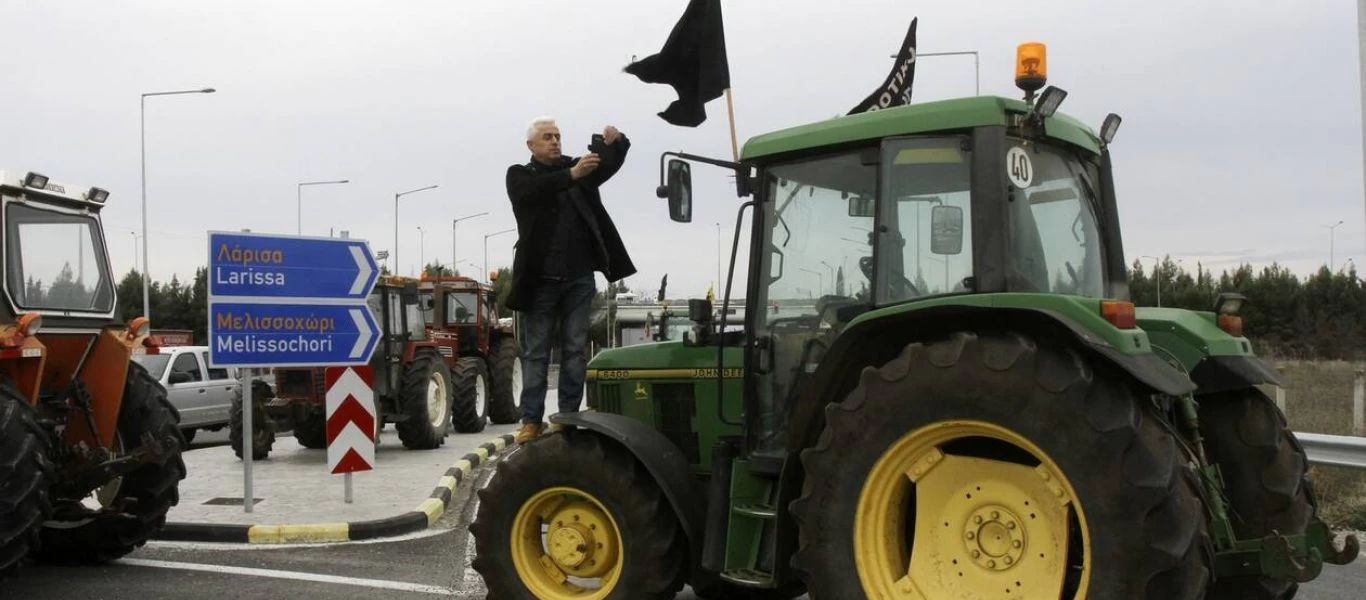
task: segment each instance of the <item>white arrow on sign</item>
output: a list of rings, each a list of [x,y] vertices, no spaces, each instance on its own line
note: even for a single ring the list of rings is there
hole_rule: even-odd
[[[351,350],[349,357],[353,359],[360,358],[364,351],[373,334],[361,310],[362,309],[350,309],[350,312],[359,334],[356,342]]]
[[[358,273],[349,292],[353,295],[358,294],[363,290],[372,270],[362,251],[360,246],[352,245],[350,249],[351,254],[358,267]]]

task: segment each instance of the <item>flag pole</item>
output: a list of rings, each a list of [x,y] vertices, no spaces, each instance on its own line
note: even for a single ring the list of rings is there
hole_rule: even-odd
[[[734,162],[739,162],[738,149],[738,145],[735,124],[732,93],[731,88],[727,87],[724,91],[726,97],[732,149]]]

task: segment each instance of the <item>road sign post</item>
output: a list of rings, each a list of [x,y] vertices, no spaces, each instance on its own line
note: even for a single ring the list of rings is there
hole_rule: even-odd
[[[209,232],[208,315],[209,364],[213,368],[238,367],[366,367],[379,340],[380,330],[366,300],[377,279],[379,270],[366,241],[342,238],[268,235],[250,232]],[[252,474],[254,429],[253,416],[250,381],[242,376],[243,417],[244,511],[252,513]],[[354,401],[363,407],[367,401],[373,423],[373,392],[352,392],[368,398]],[[347,474],[346,502],[351,502],[349,470]],[[367,465],[373,465],[373,441],[369,450]]]
[[[372,369],[368,366],[354,367],[330,367],[325,371],[326,405],[325,428],[329,469],[332,474],[345,474],[344,497],[346,503],[352,503],[352,472],[372,470],[375,460],[374,452],[377,433],[377,413],[374,401]]]

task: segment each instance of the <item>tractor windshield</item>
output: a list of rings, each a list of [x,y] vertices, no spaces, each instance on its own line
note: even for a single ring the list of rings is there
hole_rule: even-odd
[[[927,296],[967,292],[966,281],[973,273],[971,202],[971,152],[965,149],[966,137],[934,137],[890,140],[884,148],[883,193],[879,207],[885,227],[879,241],[877,301],[882,305]],[[870,209],[865,220],[870,230],[873,216]]]
[[[1008,207],[1011,228],[1007,288],[1014,292],[1068,294],[1099,298],[1105,294],[1106,286],[1102,244],[1097,216],[1099,212],[1095,191],[1098,178],[1094,169],[1069,152],[1051,145],[1012,139],[1008,141],[1007,165],[1012,191],[1017,194],[1022,190],[1025,202],[1011,202]]]
[[[479,303],[476,294],[472,292],[451,292],[446,295],[447,304],[446,309],[448,324],[454,325],[477,324]]]
[[[114,306],[114,290],[99,225],[94,217],[42,209],[29,205],[10,202],[5,207],[5,253],[6,283],[10,296],[18,307],[25,310],[52,310],[95,313],[110,313]]]

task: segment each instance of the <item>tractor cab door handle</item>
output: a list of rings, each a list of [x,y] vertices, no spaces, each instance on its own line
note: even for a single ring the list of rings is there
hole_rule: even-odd
[[[758,374],[764,375],[768,374],[772,371],[773,363],[773,344],[771,335],[762,335],[754,337],[753,348],[753,352],[755,352],[754,371]]]

